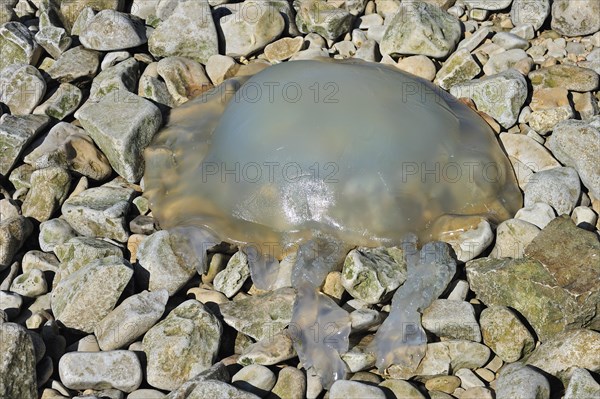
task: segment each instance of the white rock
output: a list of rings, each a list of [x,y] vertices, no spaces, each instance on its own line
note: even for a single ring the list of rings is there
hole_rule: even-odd
[[[550,13],[550,0],[538,0],[534,1],[528,0],[513,0],[510,14],[511,20],[515,26],[522,26],[529,23],[535,31],[539,30]]]
[[[504,366],[500,371],[499,376],[496,382],[496,394],[498,398],[512,398],[535,399],[550,399],[550,386],[548,380],[541,374],[532,368],[519,363],[512,363]]]
[[[79,37],[81,43],[84,47],[95,50],[108,51],[120,50],[139,46],[147,42],[146,31],[142,20],[131,15],[110,9],[105,9],[97,13],[87,24]]]
[[[544,146],[540,144],[530,137],[521,134],[501,133],[499,137],[508,155],[516,159],[535,172],[556,168],[562,166]]]
[[[220,291],[229,298],[233,297],[241,288],[250,275],[250,268],[249,268],[246,254],[242,251],[237,251],[230,259],[225,269],[220,272],[216,275],[213,283],[216,290]]]
[[[558,215],[569,214],[577,204],[581,191],[581,186],[578,175],[575,169],[568,167],[560,167],[538,172],[531,177],[524,191],[524,204],[526,207],[532,205],[537,202],[545,202],[556,210]]]
[[[508,219],[500,224],[497,228],[496,233],[496,243],[489,256],[496,258],[510,257],[511,258],[523,258],[525,247],[533,240],[540,230],[537,226],[527,221],[519,219]]]
[[[433,62],[427,57],[423,55],[418,55],[414,56],[410,56],[399,60],[396,67],[404,71],[420,77],[427,80],[431,81],[435,78],[436,74],[436,68]]]
[[[151,328],[160,318],[163,314],[169,296],[166,290],[159,290],[153,292],[143,291],[124,300],[119,306],[114,309],[99,323],[95,326],[94,333],[97,338],[99,346],[103,351],[108,351],[125,347],[133,342]]]
[[[523,220],[532,224],[542,229],[552,220],[556,217],[555,211],[551,206],[546,203],[542,202],[538,202],[529,206],[525,206],[516,212],[515,219]]]
[[[329,391],[329,399],[385,399],[386,397],[385,393],[380,388],[356,381],[338,380],[331,387]]]
[[[580,225],[581,224],[585,226],[595,226],[598,218],[595,212],[591,208],[584,206],[577,206],[573,211],[571,216],[576,225]]]
[[[114,388],[126,392],[132,392],[140,386],[143,376],[141,364],[134,352],[125,350],[103,352],[73,352],[67,353],[61,357],[58,367],[61,381],[66,387],[77,390]]]
[[[437,299],[427,308],[423,311],[422,318],[423,327],[440,337],[452,339],[464,339],[476,342],[481,342],[481,332],[475,316],[475,311],[473,307],[469,302],[445,299]]]
[[[242,368],[242,369],[232,376],[231,380],[233,385],[241,389],[257,394],[268,392],[274,387],[277,380],[275,374],[268,368],[264,366],[256,364],[252,364]]]
[[[461,368],[454,373],[456,376],[460,378],[461,382],[461,387],[465,389],[476,387],[484,387],[485,385],[474,372],[468,369]]]

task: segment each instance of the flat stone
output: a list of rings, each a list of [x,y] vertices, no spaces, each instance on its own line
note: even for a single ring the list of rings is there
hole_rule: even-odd
[[[495,258],[523,258],[525,249],[536,236],[540,232],[540,228],[533,224],[524,220],[518,219],[509,219],[499,224],[496,230],[496,241],[493,249],[489,256]]]
[[[461,368],[476,369],[482,367],[489,361],[491,350],[482,344],[470,341],[462,340],[449,340],[440,342],[428,343],[425,356],[419,365],[416,371],[409,371],[405,368],[398,367],[394,365],[387,369],[391,378],[407,379],[417,375],[424,376],[449,375],[452,370],[457,370]]]
[[[600,15],[600,4],[594,0],[579,0],[574,2],[566,0],[555,0],[552,5],[552,16],[551,25],[552,29],[565,36],[583,36],[595,33],[600,30],[600,18],[597,17]]]
[[[448,89],[456,84],[465,82],[471,80],[481,72],[481,68],[466,48],[460,48],[450,56],[444,63],[436,75],[436,82],[441,88]]]
[[[510,309],[504,306],[492,306],[483,310],[480,316],[481,331],[483,336],[484,343],[498,355],[503,360],[509,363],[517,361],[532,351],[535,346],[535,340],[533,336],[526,327]]]
[[[0,122],[0,175],[6,176],[18,160],[22,152],[33,140],[50,122],[50,117],[43,115],[27,115],[21,116],[5,115]]]
[[[302,49],[305,40],[301,37],[289,38],[285,37],[275,41],[265,46],[264,51],[265,56],[270,62],[283,61],[287,60],[293,55]]]
[[[538,202],[529,206],[519,209],[515,215],[515,219],[523,220],[535,225],[539,228],[542,229],[551,221],[556,217],[555,211],[551,206],[546,203],[542,202]]]
[[[481,332],[475,316],[475,311],[472,305],[468,302],[443,299],[436,299],[430,306],[423,311],[422,318],[422,324],[424,328],[441,338],[454,339],[463,339],[481,343]]]
[[[123,257],[123,252],[121,248],[106,241],[94,238],[86,237],[74,237],[62,243],[57,243],[54,248],[55,253],[60,262],[59,274],[55,276],[54,283],[55,285],[62,279],[79,270],[94,260],[100,259],[111,256]]]
[[[599,84],[599,75],[591,69],[581,67],[573,65],[561,64],[538,69],[529,73],[528,77],[534,89],[541,88],[563,88],[572,91],[583,92],[596,90]]]
[[[126,93],[134,93],[140,76],[138,61],[133,58],[129,58],[121,62],[100,72],[94,79],[91,86],[89,99],[76,114],[76,117],[79,118],[84,108],[90,105],[96,105],[101,99],[110,94],[110,99],[115,102],[131,101],[134,102],[131,98],[121,98]]]
[[[170,312],[167,317],[149,330],[145,335],[143,341],[143,349],[147,357],[147,380],[150,385],[158,389],[173,390],[202,371],[209,369],[214,362],[219,348],[222,332],[222,326],[218,319],[212,314],[198,301],[192,299],[184,302]]]
[[[455,48],[461,36],[461,25],[457,18],[443,11],[438,7],[432,4],[421,2],[402,3],[399,10],[388,24],[380,44],[381,53],[389,55],[398,54],[419,54],[437,58],[443,58],[449,55]]]
[[[479,28],[469,36],[460,41],[457,47],[459,49],[465,49],[469,51],[469,53],[473,51],[485,41],[492,31],[489,26],[482,26]]]
[[[496,393],[498,397],[515,398],[550,399],[550,385],[547,379],[541,373],[530,367],[526,366],[521,363],[512,363],[504,366],[500,371],[496,384]]]
[[[59,58],[46,70],[50,77],[64,83],[79,81],[87,81],[92,79],[98,71],[100,64],[100,53],[93,50],[86,49],[82,46],[78,46],[68,50],[61,54]]]
[[[217,85],[221,83],[225,80],[235,76],[239,68],[239,66],[233,58],[226,56],[217,54],[210,57],[209,58],[206,64],[206,73],[209,77],[214,85]],[[265,50],[266,53],[266,47]]]
[[[178,236],[173,234],[166,230],[162,230],[152,234],[142,242],[138,249],[137,255],[140,266],[147,272],[149,280],[148,283],[149,290],[153,291],[161,289],[166,289],[169,295],[173,295],[191,279],[197,272],[199,265],[195,262],[190,261],[185,254],[185,249],[180,246]]]
[[[519,49],[526,50],[529,46],[529,42],[517,35],[509,32],[498,32],[492,37],[492,42],[498,45],[507,50],[515,49]]]
[[[51,96],[33,110],[33,114],[44,114],[58,120],[62,120],[76,111],[80,104],[83,98],[83,93],[78,87],[69,83],[61,83],[59,87],[51,94]]]
[[[33,231],[33,226],[29,219],[22,216],[16,216],[0,221],[0,272],[8,267],[9,267],[14,257],[25,241]]]
[[[89,237],[101,237],[110,238],[120,242],[126,242],[129,235],[127,228],[126,217],[135,190],[118,178],[101,186],[88,189],[67,199],[62,206],[62,214],[67,221],[79,234]]]
[[[102,389],[113,388],[125,392],[131,392],[137,389],[142,383],[143,375],[141,363],[133,351],[123,350],[116,351],[94,352],[70,352],[63,355],[60,359],[58,367],[61,381],[67,388],[80,390],[89,389]]]
[[[218,398],[252,399],[260,399],[261,397],[234,386],[222,381],[214,380],[207,380],[197,384],[193,388],[186,391],[185,394],[185,399],[195,399]],[[165,399],[178,399],[183,396],[168,395]]]
[[[558,215],[569,214],[577,204],[581,193],[581,185],[576,170],[570,167],[558,167],[551,169],[545,170],[535,173],[530,179],[524,191],[524,206],[530,206],[537,202],[545,202],[554,208]]]
[[[519,113],[526,99],[528,93],[526,81],[522,74],[512,68],[501,73],[483,78],[455,85],[450,88],[450,93],[458,98],[463,97],[471,98],[475,103],[478,110],[487,113],[505,128],[510,128],[517,122]]]
[[[292,309],[296,294],[293,288],[281,288],[270,292],[219,305],[220,310],[225,322],[236,330],[248,335],[257,340],[260,340],[270,336],[286,327],[290,323],[292,316]]]
[[[512,49],[491,55],[483,67],[483,70],[486,75],[491,76],[502,72],[512,68],[518,71],[523,75],[527,75],[533,67],[534,63],[533,59],[522,49]]]
[[[58,271],[59,262],[57,258],[54,254],[50,253],[43,252],[38,250],[31,250],[26,253],[23,257],[21,264],[23,272],[27,272],[36,269],[43,271],[47,271],[55,273]]]
[[[239,11],[223,17],[219,20],[219,23],[225,39],[225,55],[235,57],[248,56],[262,49],[280,36],[284,29],[285,25],[284,19],[279,12],[276,7],[262,1],[249,0],[242,3]]]
[[[157,72],[163,79],[171,96],[175,101],[175,105],[180,105],[210,89],[213,87],[205,72],[204,68],[199,62],[182,57],[168,57],[159,61],[157,65]]]
[[[211,55],[218,54],[218,42],[216,29],[208,2],[204,0],[195,1],[178,2],[171,15],[160,23],[151,35],[148,42],[149,50],[155,57],[179,56],[189,58],[204,64]]]
[[[0,92],[0,102],[4,103],[10,110],[11,114],[16,115],[29,115],[42,99],[46,91],[46,84],[40,72],[34,67],[30,65],[21,63],[14,63],[0,70],[0,86],[2,89]]]
[[[471,8],[486,10],[501,10],[506,8],[510,6],[512,0],[499,0],[491,2],[486,0],[463,0],[463,3],[467,6]]]
[[[534,30],[539,30],[549,15],[550,13],[550,0],[540,0],[533,2],[529,0],[513,0],[510,15],[512,23],[516,26],[531,24]]]
[[[0,377],[0,396],[6,398],[33,399],[37,398],[36,361],[32,339],[27,330],[19,324],[4,322],[0,322]]]
[[[555,156],[564,164],[572,167],[576,169],[582,181],[592,195],[596,198],[600,198],[600,166],[596,159],[596,155],[600,153],[600,130],[584,122],[575,120],[568,120],[555,125],[553,133],[548,140],[548,146]]]
[[[0,71],[12,64],[18,63],[31,64],[36,64],[41,53],[41,49],[37,44],[34,38],[34,34],[28,30],[26,26],[19,22],[8,22],[0,25],[0,53],[2,53],[2,57],[0,57]]]
[[[499,137],[507,154],[511,157],[516,159],[530,169],[535,172],[556,168],[562,166],[545,147],[530,137],[522,134],[501,133]]]
[[[151,102],[134,94],[127,92],[119,92],[118,99],[106,96],[93,106],[87,107],[80,112],[78,117],[82,125],[105,155],[116,172],[130,182],[139,181],[143,174],[144,166],[142,151],[150,142],[162,124],[162,118],[160,110]]]
[[[504,259],[482,258],[467,263],[467,277],[471,288],[480,300],[488,306],[497,305],[511,307],[524,316],[534,329],[540,340],[544,341],[559,333],[567,328],[571,329],[588,325],[595,314],[597,303],[593,296],[588,299],[560,285],[552,273],[547,270],[541,262],[529,259]]]
[[[94,331],[95,326],[113,309],[126,286],[133,275],[133,270],[128,261],[115,256],[96,260],[65,278],[61,280],[52,292],[52,311],[55,317],[67,327],[90,333]]]
[[[54,213],[59,209],[67,197],[71,183],[71,177],[68,171],[59,167],[50,167],[42,169],[36,170],[31,174],[31,183],[32,187],[28,192],[22,207],[23,215],[34,219],[40,222],[48,221]]]
[[[264,366],[256,364],[252,364],[244,367],[235,374],[233,375],[231,380],[233,385],[246,391],[262,396],[274,387],[277,379],[274,373],[268,368]]]
[[[128,14],[108,9],[100,11],[89,21],[79,37],[81,43],[84,47],[95,50],[106,51],[120,50],[139,46],[147,42],[145,27],[142,20]]]
[[[427,57],[423,55],[416,55],[400,59],[396,65],[397,68],[404,71],[420,77],[429,81],[433,81],[436,75],[436,68],[433,62]]]
[[[360,248],[350,251],[346,257],[342,271],[342,277],[341,282],[344,288],[355,298],[369,304],[374,304],[382,302],[390,297],[391,293],[405,281],[407,276],[406,267],[406,263],[403,257],[404,255],[403,250],[397,247],[385,248],[382,247],[373,249],[367,248]]]
[[[331,387],[329,391],[329,399],[363,399],[367,398],[372,399],[385,399],[386,397],[385,393],[380,388],[357,381],[337,380]]]
[[[335,40],[350,30],[353,18],[352,14],[346,10],[337,7],[333,4],[322,0],[302,0],[295,20],[297,26],[300,32],[305,33],[316,33],[329,40]]]
[[[161,317],[165,310],[165,306],[169,297],[166,290],[152,291],[154,292],[145,291],[127,298],[118,306],[109,313],[101,322],[96,325],[94,333],[97,338],[99,347],[104,351],[109,351],[125,347],[133,342],[147,332]]]

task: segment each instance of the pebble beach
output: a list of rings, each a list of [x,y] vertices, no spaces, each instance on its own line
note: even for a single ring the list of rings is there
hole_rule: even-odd
[[[596,0],[244,0],[0,0],[0,399],[155,399],[259,399],[592,399],[600,397],[600,1]],[[425,355],[414,369],[395,365],[380,370],[372,349],[375,335],[391,312],[394,292],[408,287],[408,253],[403,247],[353,248],[336,270],[329,272],[318,290],[345,315],[348,350],[338,351],[347,375],[328,386],[314,368],[304,366],[298,352],[298,327],[292,319],[299,290],[292,284],[293,260],[282,258],[270,290],[261,290],[247,253],[227,243],[209,249],[205,274],[171,231],[161,229],[146,193],[144,151],[169,121],[170,112],[252,68],[322,58],[380,63],[417,76],[471,105],[487,121],[511,164],[523,197],[523,207],[498,225],[482,218],[470,220],[469,228],[447,236],[439,267],[452,264],[453,275],[419,314],[427,341]],[[318,87],[325,99],[331,86]],[[351,117],[369,118],[367,110]]]

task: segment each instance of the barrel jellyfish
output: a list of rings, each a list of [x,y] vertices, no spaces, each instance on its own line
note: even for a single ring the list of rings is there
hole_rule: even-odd
[[[269,288],[279,260],[293,247],[297,253],[291,281],[298,291],[293,319],[303,328],[310,321],[331,317],[340,321],[337,344],[310,345],[301,335],[297,350],[304,365],[317,368],[326,385],[345,374],[338,354],[347,349],[349,322],[342,309],[325,296],[314,291],[350,248],[400,245],[411,232],[423,243],[438,239],[446,232],[447,221],[477,215],[495,224],[513,216],[522,204],[522,196],[509,162],[490,127],[479,115],[461,102],[429,82],[386,65],[364,62],[312,60],[287,62],[264,68],[242,68],[241,73],[171,112],[170,121],[145,151],[145,194],[161,227],[181,234],[200,261],[205,264],[205,249],[222,241],[233,243],[254,255],[249,258],[253,281],[259,288]],[[423,273],[437,273],[425,254],[417,255],[411,267],[424,263]],[[447,261],[443,278],[445,287],[455,270]],[[413,287],[429,282],[413,270]],[[411,293],[404,291],[396,296],[410,299]]]

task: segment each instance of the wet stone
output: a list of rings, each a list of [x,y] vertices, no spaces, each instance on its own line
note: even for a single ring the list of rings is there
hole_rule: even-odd
[[[290,323],[292,315],[292,306],[296,296],[295,291],[291,288],[280,288],[280,289],[266,293],[219,305],[220,310],[226,323],[237,330],[258,340],[268,337],[272,334],[280,331]]]

